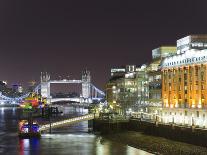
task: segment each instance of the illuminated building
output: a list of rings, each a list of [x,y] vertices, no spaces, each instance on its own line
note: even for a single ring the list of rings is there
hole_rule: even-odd
[[[113,75],[107,84],[106,89],[106,97],[109,104],[114,110],[122,114],[124,114],[128,111],[137,111],[142,107],[146,107],[148,104],[149,91],[148,86],[147,65],[142,65],[141,67],[137,67],[134,65],[127,65],[125,69],[125,72],[123,72],[123,68],[121,69],[116,69],[117,73],[116,74],[115,70],[110,70],[113,71]]]
[[[0,81],[0,86],[7,86],[7,82],[5,81]]]
[[[142,65],[141,67],[136,69],[136,79],[135,83],[136,81],[137,91],[137,97],[136,101],[137,100],[135,104],[134,111],[138,111],[142,108],[146,107],[147,104],[148,106],[149,91],[148,82],[147,67],[146,65]]]
[[[18,88],[18,92],[21,93],[23,93],[23,89],[24,90],[22,85],[21,84]]]
[[[113,69],[111,70],[111,74],[112,76],[106,86],[106,95],[107,101],[110,107],[110,108],[119,113],[124,114],[134,105],[137,99],[137,93],[136,76],[136,66],[134,65],[128,65],[124,68],[117,69],[119,68]]]
[[[23,88],[22,85],[18,84],[13,84],[12,86],[12,90],[16,92],[21,93],[23,92]]]
[[[117,80],[122,77],[113,77],[113,79],[112,77],[106,85],[106,99],[111,109],[117,112],[120,112],[120,109],[117,103]]]
[[[187,36],[178,40],[177,41],[177,54],[181,54],[186,52],[185,51],[192,49],[200,50],[207,49],[207,35],[189,35],[191,36]]]
[[[160,109],[162,105],[162,87],[161,72],[159,68],[161,61],[166,57],[168,57],[176,54],[176,47],[170,46],[162,46],[158,48],[152,50],[152,62],[148,65],[147,70],[148,77],[149,95],[149,107],[153,107],[151,108],[151,112],[156,110],[158,111],[160,110],[156,109],[157,107]]]
[[[161,65],[162,77],[162,98],[163,100],[162,121],[166,123],[172,122],[173,123],[185,125],[194,125],[202,127],[206,127],[207,121],[207,114],[206,110],[207,106],[207,48],[207,35],[194,35],[192,36],[188,36],[177,41],[177,54],[173,56],[167,57],[163,60]]]
[[[18,92],[18,87],[15,86],[15,89],[14,87],[12,88],[8,87],[7,82],[3,81],[0,81],[0,91],[1,91],[3,95],[10,97],[16,97],[20,95],[20,92]]]
[[[117,86],[119,89],[119,95],[117,101],[119,103],[121,103],[121,108],[122,106],[123,113],[127,111],[130,111],[134,105],[137,100],[137,90],[136,75],[136,71],[135,73],[136,67],[134,66],[130,66],[125,74],[124,78],[117,84]]]
[[[107,100],[110,106],[114,108],[117,107],[122,110],[122,114],[130,109],[133,111],[143,111],[148,112],[148,108],[150,112],[157,110],[156,107],[161,108],[161,72],[158,68],[162,59],[169,56],[176,54],[176,47],[163,46],[153,50],[152,52],[153,62],[148,65],[142,65],[141,67],[137,67],[134,65],[128,65],[124,68],[115,68],[111,69],[111,78],[107,84],[106,88]]]
[[[117,76],[121,76],[125,74],[125,70],[127,69],[124,68],[112,68],[111,71],[111,77]]]

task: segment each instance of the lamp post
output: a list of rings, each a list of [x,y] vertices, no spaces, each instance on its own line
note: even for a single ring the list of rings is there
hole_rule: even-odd
[[[50,118],[52,110],[49,104],[49,118],[50,130],[49,128],[50,131],[49,131],[51,135],[51,117]]]
[[[194,131],[195,127],[194,118],[192,115],[192,131]]]

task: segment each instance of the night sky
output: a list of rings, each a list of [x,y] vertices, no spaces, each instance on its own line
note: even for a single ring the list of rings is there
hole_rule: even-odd
[[[25,85],[31,80],[39,80],[40,72],[45,71],[51,73],[51,77],[54,79],[60,75],[65,78],[68,74],[72,78],[80,79],[82,70],[86,68],[91,71],[93,83],[100,88],[104,88],[105,83],[109,77],[110,73],[110,68],[128,64],[134,64],[139,65],[151,61],[151,50],[162,45],[175,45],[177,39],[181,38],[189,34],[205,34],[207,30],[207,0],[176,0],[168,0],[158,1],[160,0],[112,1],[100,0],[92,1],[66,0],[68,1],[58,0],[0,0],[0,51],[1,55],[0,64],[0,80],[7,80],[10,84],[16,82]]]

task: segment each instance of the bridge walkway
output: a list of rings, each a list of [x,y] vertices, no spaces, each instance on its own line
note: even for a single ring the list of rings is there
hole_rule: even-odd
[[[54,120],[50,123],[40,125],[40,131],[45,131],[50,129],[50,125],[53,130],[53,128],[57,128],[65,126],[71,124],[78,123],[82,121],[84,121],[91,120],[95,118],[94,114],[86,114],[86,115],[74,117],[75,118],[67,118],[59,120]]]

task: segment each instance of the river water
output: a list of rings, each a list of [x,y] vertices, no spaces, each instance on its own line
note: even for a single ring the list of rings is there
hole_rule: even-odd
[[[51,134],[42,134],[42,137],[40,139],[36,138],[30,139],[19,139],[17,133],[17,123],[21,113],[17,108],[5,108],[1,107],[0,110],[0,155],[30,155],[150,155],[152,154],[132,147],[113,142],[99,136],[92,134],[87,133],[88,129],[88,125],[87,122],[83,122],[70,126],[59,129],[53,129]]]

